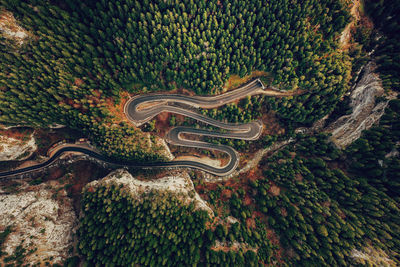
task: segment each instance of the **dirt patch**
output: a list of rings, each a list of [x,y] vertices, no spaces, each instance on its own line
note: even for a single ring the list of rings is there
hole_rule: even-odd
[[[64,174],[64,172],[59,168],[54,168],[56,169],[51,169],[49,172],[49,176],[48,174],[49,180],[55,180],[63,176]]]
[[[267,239],[270,240],[271,244],[277,247],[278,249],[273,250],[273,255],[275,259],[279,264],[276,265],[280,266],[283,266],[284,261],[282,258],[283,252],[284,252],[282,247],[280,243],[279,237],[277,235],[274,230],[268,229],[267,230]]]
[[[280,188],[277,186],[273,184],[268,191],[272,196],[279,196],[280,194]]]
[[[77,140],[84,137],[81,132],[72,129],[66,128],[63,128],[59,129],[37,129],[35,132],[35,138],[37,143],[38,149],[36,153],[42,156],[46,156],[48,151],[52,145],[64,140],[71,141]]]
[[[129,93],[125,91],[124,91],[120,93],[120,99],[119,104],[115,103],[114,99],[110,97],[106,98],[103,104],[113,117],[112,121],[115,123],[125,122],[129,122],[124,112],[124,108],[126,103],[130,98],[131,97]]]
[[[221,193],[221,197],[223,200],[227,200],[231,198],[232,194],[232,190],[228,189],[224,189]]]
[[[254,71],[249,75],[245,76],[241,78],[241,77],[235,74],[234,75],[230,75],[229,79],[226,82],[223,87],[223,91],[225,92],[236,88],[245,83],[257,77],[271,76],[270,75],[270,74],[266,72],[262,71]]]
[[[301,173],[297,173],[295,176],[295,180],[300,182],[303,181],[303,177]]]
[[[251,250],[256,253],[258,249],[250,247],[247,243],[241,243],[236,241],[231,243],[223,242],[216,240],[216,245],[210,248],[211,249],[215,251],[222,251],[224,252],[235,251],[235,252],[240,250],[244,252],[242,253],[246,253],[249,250]]]
[[[173,94],[181,94],[185,95],[192,96],[196,95],[196,93],[187,89],[186,89],[182,87],[177,89],[167,92]]]
[[[360,4],[360,0],[351,0],[353,1],[349,1],[349,5],[350,13],[351,14],[353,19],[352,20],[345,28],[342,33],[340,37],[340,42],[339,42],[341,45],[343,50],[344,50],[348,49],[350,45],[351,35],[352,32],[355,26],[359,20],[360,18],[360,10],[359,12]]]
[[[220,160],[210,159],[212,158],[201,156],[203,157],[189,156],[178,156],[180,157],[176,157],[175,160],[189,160],[198,162],[212,166],[217,168],[221,167],[220,162],[221,164]]]
[[[31,160],[27,160],[22,163],[23,164],[18,165],[18,168],[22,168],[29,167],[35,165],[36,165],[40,162],[38,161]]]
[[[262,134],[273,135],[281,135],[285,133],[285,130],[280,124],[277,117],[276,118],[276,113],[273,111],[269,111],[262,114],[262,121],[264,125],[264,133]]]
[[[265,88],[261,93],[264,95],[278,98],[285,97],[295,96],[304,94],[307,91],[297,88],[292,88],[292,90],[288,90],[286,91],[273,87],[269,87],[271,88]]]
[[[166,176],[171,176],[176,174],[177,170],[171,170],[163,168],[158,169],[154,168],[156,169],[129,169],[130,174],[135,177],[135,179],[142,181],[147,181],[155,179],[159,179]]]
[[[339,42],[341,46],[341,50],[347,50],[355,45],[354,40],[352,37],[356,30],[356,28],[361,26],[371,30],[373,28],[373,24],[370,18],[366,15],[362,5],[362,0],[353,0],[349,2],[349,8],[351,16],[352,14],[353,19],[345,28],[340,36],[340,40]]]
[[[170,122],[171,113],[166,112],[162,112],[156,116],[156,122],[155,126],[157,134],[161,137],[164,137],[166,133],[171,129],[170,125],[169,120]]]
[[[111,170],[100,167],[98,164],[88,161],[78,161],[73,163],[69,166],[67,170],[62,171],[69,171],[70,175],[67,177],[66,184],[68,195],[72,198],[73,202],[74,210],[79,213],[80,207],[80,203],[82,195],[81,194],[83,187],[90,182],[101,178],[108,174]]]
[[[203,160],[219,160],[219,161],[220,166],[224,166],[220,164],[226,163],[229,160],[228,155],[222,152],[217,151],[213,150],[208,150],[192,147],[186,147],[174,145],[169,145],[172,154],[173,153],[176,157],[189,156],[190,156],[198,158],[206,158]],[[198,136],[194,135],[188,138],[188,139],[193,140],[198,140],[202,139]],[[216,161],[215,164],[217,164]]]
[[[250,229],[255,229],[256,227],[256,223],[254,218],[252,216],[251,218],[247,218],[246,221],[246,227]]]
[[[4,130],[0,129],[0,135],[7,136],[5,137],[16,139],[22,141],[27,141],[29,140],[31,135],[34,131],[32,128],[24,127],[14,127]]]
[[[228,164],[230,159],[228,158],[220,158],[219,161],[220,161],[219,165],[222,166],[224,166]]]

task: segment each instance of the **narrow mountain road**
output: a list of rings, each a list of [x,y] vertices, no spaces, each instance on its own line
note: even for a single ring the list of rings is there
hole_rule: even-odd
[[[224,133],[215,131],[185,127],[176,127],[170,130],[167,134],[165,140],[169,143],[174,145],[212,150],[216,150],[228,154],[229,158],[229,162],[223,167],[215,167],[196,161],[192,161],[193,167],[217,175],[224,176],[229,174],[237,168],[239,161],[239,155],[234,149],[228,146],[190,140],[182,138],[181,133],[196,135],[248,140],[254,140],[258,139],[262,131],[262,121],[256,121],[242,124],[230,123],[226,123],[218,121],[191,110],[175,105],[178,104],[189,106],[193,108],[215,108],[248,96],[256,94],[262,94],[264,91],[264,87],[261,81],[257,79],[235,90],[216,96],[189,96],[173,94],[160,94],[142,95],[134,97],[127,102],[124,108],[124,112],[129,120],[136,126],[140,126],[153,118],[163,112],[168,112],[182,115],[228,131]]]
[[[126,104],[124,108],[125,115],[134,125],[139,126],[150,120],[162,112],[169,112],[183,115],[205,123],[229,131],[223,132],[212,131],[187,127],[175,127],[168,132],[165,138],[168,143],[181,146],[216,150],[226,153],[230,158],[229,162],[224,166],[220,167],[214,167],[197,161],[185,160],[179,160],[167,162],[157,162],[141,163],[116,160],[103,155],[85,145],[73,144],[65,144],[54,151],[49,159],[36,165],[0,173],[0,178],[10,176],[22,174],[48,167],[64,153],[69,152],[79,152],[104,162],[123,167],[148,168],[185,167],[193,168],[205,171],[220,176],[225,176],[230,174],[237,168],[239,161],[239,155],[234,149],[228,146],[208,143],[206,142],[184,139],[180,134],[193,134],[203,136],[207,136],[248,140],[254,140],[258,139],[262,131],[262,125],[261,121],[239,124],[221,122],[188,109],[179,106],[186,105],[192,108],[215,108],[248,96],[259,94],[275,96],[286,96],[294,93],[282,92],[271,89],[265,89],[261,81],[257,79],[235,90],[216,96],[189,96],[174,94],[156,94],[142,95],[131,98]]]

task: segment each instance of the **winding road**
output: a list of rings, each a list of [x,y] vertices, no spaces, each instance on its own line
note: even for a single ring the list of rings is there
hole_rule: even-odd
[[[172,129],[166,134],[165,139],[168,143],[175,145],[221,151],[227,154],[230,158],[228,163],[224,166],[220,167],[216,167],[196,161],[186,160],[178,160],[167,162],[159,162],[139,163],[127,162],[113,159],[103,155],[87,147],[79,147],[79,145],[66,145],[55,151],[49,159],[42,163],[33,166],[22,168],[0,173],[0,177],[12,176],[29,172],[50,166],[56,160],[65,152],[78,152],[86,154],[99,160],[119,166],[141,168],[187,167],[202,170],[220,176],[228,175],[234,171],[238,165],[239,161],[239,156],[237,152],[229,146],[185,139],[181,134],[191,134],[203,136],[249,140],[254,140],[258,139],[262,131],[262,123],[258,121],[240,124],[221,122],[193,111],[193,108],[215,108],[245,97],[257,94],[268,94],[272,95],[285,94],[278,92],[265,92],[264,87],[261,81],[257,79],[235,90],[216,96],[189,96],[174,94],[156,94],[142,95],[131,98],[126,104],[124,108],[124,112],[127,117],[134,125],[139,126],[147,122],[162,112],[169,112],[183,115],[213,126],[226,130],[228,132],[219,132],[180,126]],[[189,106],[186,108],[181,106]]]

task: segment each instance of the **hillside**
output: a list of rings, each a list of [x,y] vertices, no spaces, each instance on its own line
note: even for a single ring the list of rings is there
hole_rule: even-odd
[[[0,266],[61,266],[396,266],[400,265],[400,118],[399,80],[400,2],[396,0],[371,1],[327,0],[231,0],[117,0],[29,0],[25,1],[1,0],[0,8]]]
[[[49,1],[34,1],[30,4],[12,1],[3,1],[6,9],[12,12],[24,28],[34,36],[30,41],[12,49],[2,42],[2,49],[5,53],[1,60],[0,122],[44,127],[57,123],[84,130],[103,151],[113,156],[113,150],[123,145],[125,153],[122,157],[138,160],[153,160],[159,157],[144,139],[142,132],[129,125],[112,126],[113,115],[107,107],[107,103],[119,103],[122,92],[141,93],[157,90],[169,90],[182,87],[200,94],[216,93],[232,73],[243,76],[257,70],[269,72],[273,77],[272,84],[286,90],[293,90],[299,87],[308,92],[298,97],[272,100],[272,106],[280,115],[293,121],[310,122],[328,113],[346,90],[349,73],[349,59],[337,49],[336,38],[347,23],[349,15],[344,6],[334,1],[307,1],[303,3],[274,1],[264,5],[259,1],[224,3],[216,1],[193,2],[157,1],[149,5],[140,1],[106,2],[76,1],[72,0],[58,5]],[[131,145],[126,144],[128,139],[133,140]],[[108,140],[110,135],[114,136],[113,141]],[[323,10],[330,11],[322,16]]]

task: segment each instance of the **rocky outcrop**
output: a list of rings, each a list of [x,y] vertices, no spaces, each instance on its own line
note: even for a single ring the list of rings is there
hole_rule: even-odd
[[[24,141],[20,140],[0,134],[0,161],[19,160],[23,160],[28,158],[37,148],[33,134],[29,138],[28,140]]]
[[[169,148],[164,139],[158,137],[154,137],[156,138],[155,144],[158,146],[162,147],[162,150],[160,152],[161,155],[165,157],[169,160],[173,160],[174,158],[174,157]]]
[[[26,184],[15,193],[7,193],[0,191],[0,233],[6,226],[12,226],[12,231],[7,237],[3,245],[3,250],[7,255],[0,257],[0,263],[8,256],[15,254],[17,247],[21,245],[25,250],[23,264],[33,264],[38,263],[43,267],[45,262],[62,264],[66,258],[71,256],[70,250],[73,246],[73,233],[77,223],[77,219],[73,209],[72,200],[68,198],[64,187],[55,181],[51,181],[35,186],[30,186]]]
[[[24,29],[20,26],[18,24],[12,13],[0,8],[0,31],[5,38],[10,39],[14,41],[19,45],[22,45],[29,35],[29,33]]]
[[[361,136],[362,131],[371,128],[373,124],[379,121],[390,99],[396,98],[394,93],[388,95],[381,101],[377,101],[376,98],[384,95],[385,93],[378,75],[374,73],[375,65],[371,62],[364,67],[364,72],[360,80],[352,91],[350,97],[350,106],[352,110],[351,114],[343,116],[338,119],[326,127],[324,131],[331,133],[331,141],[339,148],[343,149]]]
[[[67,126],[65,125],[55,123],[52,124],[48,126],[50,129],[59,129],[64,128]]]
[[[350,258],[354,261],[355,265],[370,266],[397,266],[395,262],[392,260],[390,258],[383,250],[379,248],[375,248],[370,245],[368,245],[360,249],[354,249],[351,251]]]
[[[184,196],[188,202],[194,201],[196,208],[206,210],[212,218],[214,214],[212,210],[207,204],[198,194],[195,190],[191,179],[187,172],[181,171],[180,172],[176,171],[173,175],[169,175],[152,181],[142,181],[135,178],[128,172],[122,169],[113,172],[101,180],[91,182],[86,187],[96,187],[110,183],[123,184],[124,188],[128,188],[132,196],[140,198],[142,194],[149,192],[153,190],[160,191],[169,191],[178,195]]]

